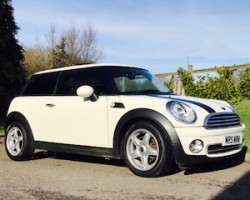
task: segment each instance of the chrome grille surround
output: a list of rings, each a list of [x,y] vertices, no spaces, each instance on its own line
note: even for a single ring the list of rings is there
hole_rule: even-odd
[[[229,112],[226,112],[222,113],[213,113],[209,115],[205,118],[204,125],[204,126],[206,129],[223,128],[232,127],[241,125],[240,117],[239,117],[237,113]]]

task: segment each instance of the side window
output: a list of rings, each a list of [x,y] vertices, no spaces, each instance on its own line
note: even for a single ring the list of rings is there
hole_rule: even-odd
[[[72,96],[77,95],[76,92],[76,91],[79,87],[84,85],[88,85],[93,87],[96,94],[100,95],[102,92],[103,91],[100,79],[99,78],[97,72],[99,71],[96,69],[79,69],[75,70],[62,72],[58,85],[56,93],[56,95],[61,95]]]
[[[42,74],[34,75],[30,80],[24,89],[24,90],[22,93],[23,96],[48,96],[53,95],[54,90],[58,79],[59,73],[44,73],[46,74]]]

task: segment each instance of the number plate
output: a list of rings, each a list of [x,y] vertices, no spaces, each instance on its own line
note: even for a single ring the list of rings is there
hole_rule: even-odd
[[[225,136],[223,143],[223,146],[232,145],[238,144],[242,143],[242,139],[241,135],[231,135],[229,136]]]

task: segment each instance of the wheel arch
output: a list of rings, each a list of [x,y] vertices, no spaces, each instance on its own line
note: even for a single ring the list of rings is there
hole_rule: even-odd
[[[7,130],[8,127],[11,123],[16,121],[22,123],[22,125],[26,128],[29,133],[32,140],[34,141],[34,139],[32,131],[27,119],[26,118],[24,115],[19,112],[11,112],[11,114],[10,112],[5,120],[4,127],[5,134],[7,131]]]
[[[164,116],[160,113],[150,109],[136,109],[130,111],[123,115],[117,124],[114,135],[113,142],[113,146],[114,150],[118,156],[122,157],[121,152],[120,145],[125,134],[127,129],[129,128],[129,126],[138,121],[140,121],[144,120],[148,121],[157,127],[164,136],[169,140],[171,147],[172,151],[173,145],[173,144],[179,142],[179,140],[175,130],[173,126],[169,120]]]

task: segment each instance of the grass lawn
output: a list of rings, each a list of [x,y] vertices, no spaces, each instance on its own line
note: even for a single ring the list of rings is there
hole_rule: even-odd
[[[3,136],[4,134],[3,128],[3,124],[1,122],[0,125],[0,136]]]
[[[239,104],[235,106],[238,111],[239,115],[240,115],[241,119],[246,126],[246,139],[245,143],[248,148],[248,152],[250,152],[250,100],[246,101],[243,101],[239,103]]]
[[[250,151],[250,100],[246,101],[243,101],[239,103],[239,104],[235,106],[238,111],[240,116],[242,120],[246,126],[247,127],[246,132],[246,139],[245,143],[248,148],[249,153]],[[4,134],[3,128],[3,124],[0,119],[0,136],[3,136]]]
[[[4,130],[4,125],[3,120],[0,119],[0,136],[3,136],[4,135],[4,131],[3,128]]]

